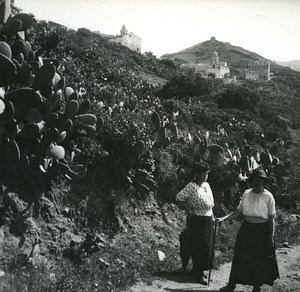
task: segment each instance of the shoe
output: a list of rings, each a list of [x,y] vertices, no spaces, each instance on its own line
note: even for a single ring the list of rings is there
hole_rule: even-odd
[[[233,292],[236,287],[236,285],[234,284],[227,284],[227,285],[219,289],[219,291],[224,292]]]
[[[252,290],[252,292],[260,292],[261,290],[259,286],[254,286]]]
[[[206,281],[204,276],[201,276],[196,278],[196,282],[202,285],[207,286],[208,284],[208,282]]]

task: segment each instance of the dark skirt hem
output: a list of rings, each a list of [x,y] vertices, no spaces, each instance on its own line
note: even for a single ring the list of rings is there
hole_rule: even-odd
[[[275,251],[275,248],[271,249],[268,248],[269,232],[269,223],[250,223],[244,220],[239,230],[236,239],[234,250],[234,254],[229,281],[236,284],[251,285],[253,286],[266,284],[272,287],[275,279],[279,278],[279,274]]]

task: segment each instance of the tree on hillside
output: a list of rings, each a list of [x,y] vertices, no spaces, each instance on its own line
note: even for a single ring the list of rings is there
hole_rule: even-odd
[[[156,56],[152,53],[154,52],[148,51],[146,51],[146,53],[145,51],[143,55],[148,58],[152,59],[156,59]]]
[[[170,59],[162,59],[158,61],[160,62],[160,63],[174,69],[175,70],[177,69],[176,65],[174,61]]]
[[[253,111],[259,101],[259,97],[258,96],[254,90],[240,85],[230,84],[225,87],[223,91],[217,95],[216,94],[215,100],[219,107],[224,108],[237,108],[241,110],[248,110]]]
[[[182,98],[188,96],[199,96],[208,93],[208,87],[207,83],[205,79],[196,74],[191,75],[181,74],[182,75],[177,75],[171,78],[161,89],[158,93],[158,96],[162,98],[169,99],[175,97]]]

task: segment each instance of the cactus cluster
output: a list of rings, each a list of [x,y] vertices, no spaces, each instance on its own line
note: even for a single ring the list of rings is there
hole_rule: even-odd
[[[152,175],[152,166],[147,158],[142,157],[146,149],[145,142],[141,140],[138,140],[133,143],[126,142],[119,138],[109,134],[102,135],[103,141],[102,146],[103,148],[100,154],[101,157],[110,160],[112,167],[113,173],[112,177],[116,179],[114,182],[118,188],[123,186],[130,185],[134,186],[139,191],[147,194],[151,191],[155,190],[157,187]],[[104,150],[107,155],[103,155]]]
[[[28,168],[33,161],[38,161],[40,171],[46,173],[52,166],[56,166],[69,179],[84,175],[86,171],[85,165],[74,164],[74,156],[81,151],[73,147],[68,147],[66,140],[72,131],[83,131],[87,134],[94,134],[96,131],[97,117],[89,112],[91,105],[90,100],[84,96],[79,96],[78,92],[67,86],[65,78],[60,69],[60,61],[49,57],[49,52],[57,47],[60,38],[57,33],[47,34],[46,30],[43,31],[43,41],[41,47],[33,51],[30,43],[23,38],[26,30],[31,27],[34,21],[31,15],[21,13],[9,19],[0,28],[0,75],[0,117],[0,129],[1,141],[6,149],[3,158],[9,165],[16,165],[21,164]]]
[[[164,148],[170,145],[172,138],[177,139],[178,137],[178,131],[177,124],[174,122],[167,121],[163,121],[159,115],[155,110],[151,115],[151,119],[154,126],[155,130],[157,133],[157,138],[155,142],[155,146]],[[172,133],[171,137],[167,133],[168,129]]]

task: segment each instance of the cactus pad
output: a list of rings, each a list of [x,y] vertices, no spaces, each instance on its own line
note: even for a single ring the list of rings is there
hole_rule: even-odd
[[[0,41],[0,53],[4,55],[8,58],[11,59],[12,55],[11,46],[10,48],[9,44],[3,41]]]
[[[33,89],[36,90],[40,90],[44,89],[47,85],[51,84],[52,81],[54,77],[55,73],[56,70],[54,65],[52,64],[45,64],[41,66],[37,72],[33,81]]]
[[[9,21],[2,27],[1,33],[8,36],[11,36],[17,33],[21,29],[22,25],[22,21],[18,19],[13,19]]]
[[[217,155],[224,151],[223,147],[219,146],[221,145],[215,144],[210,144],[212,145],[208,145],[207,148],[210,152],[211,154],[216,155]]]
[[[11,82],[15,77],[17,72],[16,71],[16,66],[11,59],[10,59],[6,56],[0,53],[0,87],[9,85]]]
[[[65,94],[67,101],[71,95],[74,91],[75,90],[71,87],[67,86],[65,89]]]
[[[31,27],[33,23],[33,19],[31,15],[23,13],[21,13],[16,15],[11,19],[13,20],[17,20],[21,21],[21,26],[19,30],[22,31],[24,31]]]
[[[0,97],[1,105],[1,110],[2,110],[0,114],[0,124],[4,124],[12,120],[14,116],[14,109],[13,104],[9,101],[5,99],[1,99]]]
[[[75,100],[72,100],[68,101],[65,111],[65,114],[66,118],[73,118],[77,112],[77,111],[79,107],[79,105],[77,101]]]
[[[69,130],[73,127],[73,123],[71,119],[68,119],[64,121],[60,126],[60,130],[63,131],[67,131]]]
[[[22,64],[18,72],[16,77],[16,81],[21,84],[26,83],[24,82],[28,81],[31,76],[32,72],[32,68],[29,64],[25,63],[26,64]]]
[[[43,117],[41,113],[36,109],[35,108],[31,108],[28,112],[25,118],[26,121],[30,122],[39,123],[41,120],[42,122]]]
[[[157,131],[160,127],[160,123],[161,124],[160,118],[157,112],[153,112],[151,115],[151,119],[154,126]]]
[[[64,158],[65,154],[65,150],[64,147],[57,145],[51,145],[46,151],[46,155],[53,159],[59,160],[60,159]]]
[[[34,107],[42,101],[42,99],[41,95],[30,88],[26,87],[18,89],[17,89],[10,91],[5,94],[6,99],[11,101],[15,106],[18,105],[23,106],[28,108],[33,107]]]
[[[60,143],[64,141],[67,135],[67,132],[66,131],[62,131],[59,135],[58,140],[57,138],[57,143]]]
[[[97,117],[95,115],[91,114],[83,114],[79,115],[76,115],[75,119],[82,123],[86,125],[96,125],[97,121]]]
[[[40,131],[39,126],[35,123],[28,123],[28,124],[24,126],[24,128],[20,131],[19,136],[24,139],[33,139],[39,137],[40,133]]]
[[[21,53],[25,52],[24,51],[24,42],[22,40],[18,39],[19,40],[14,41],[11,45],[12,54],[13,58]]]
[[[77,113],[78,115],[82,114],[86,114],[90,109],[91,105],[90,100],[86,99],[82,101],[79,106]]]
[[[133,145],[132,150],[132,154],[133,156],[137,156],[141,154],[144,150],[145,149],[145,145],[144,141],[140,140],[138,141]]]
[[[7,160],[11,162],[16,163],[19,161],[20,161],[20,150],[18,145],[15,140],[11,140],[10,142],[9,140],[6,150],[6,156]]]

